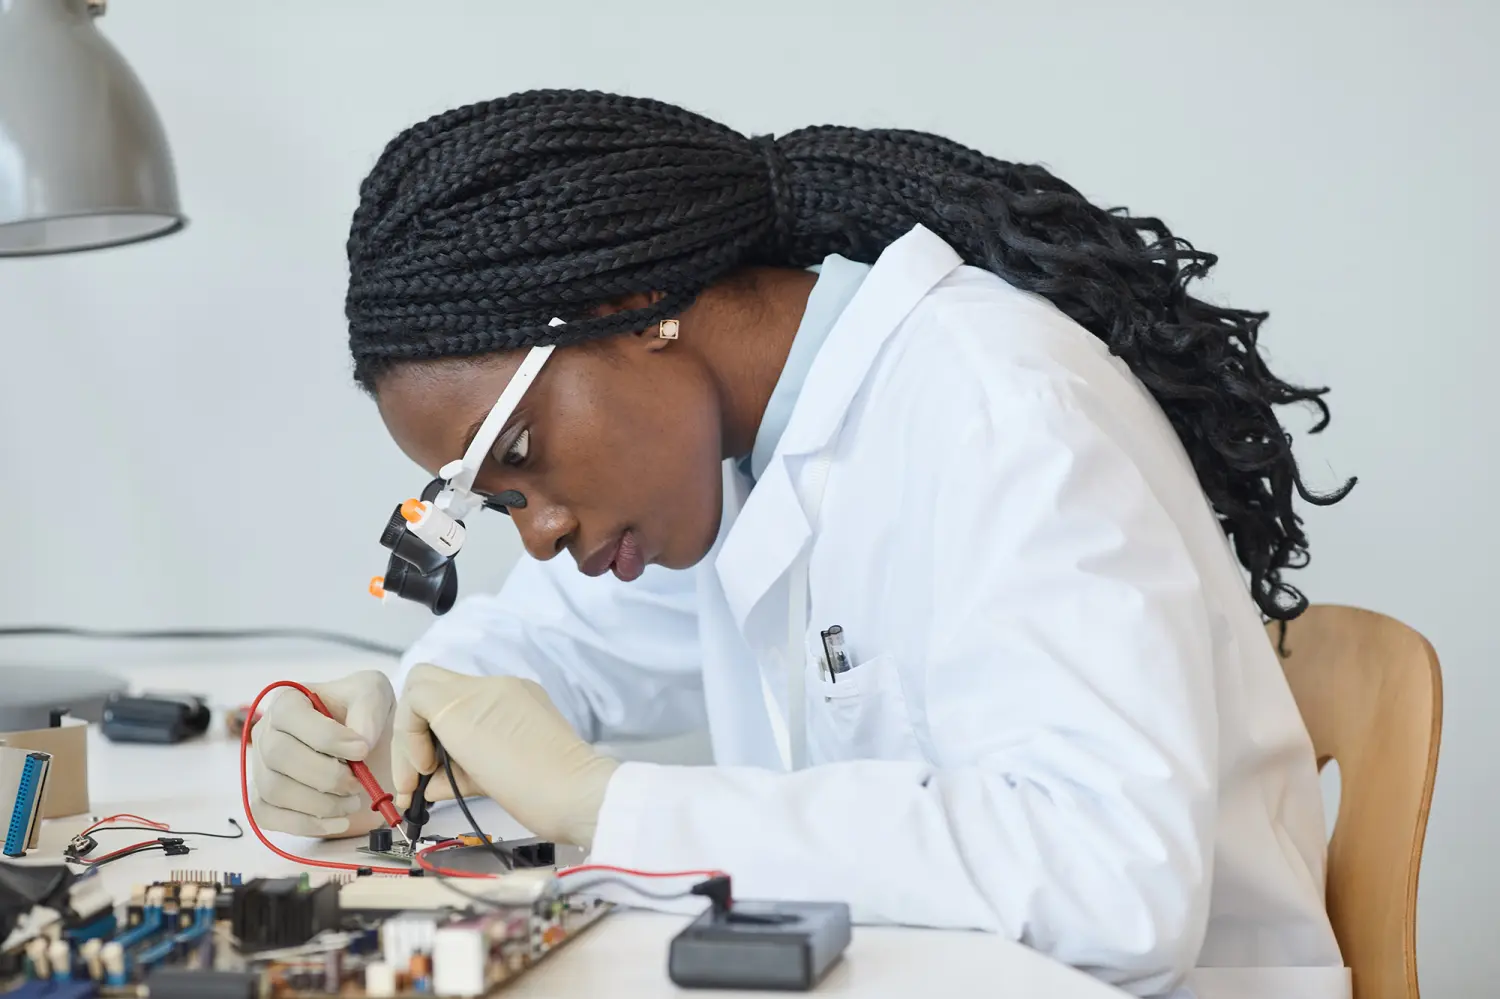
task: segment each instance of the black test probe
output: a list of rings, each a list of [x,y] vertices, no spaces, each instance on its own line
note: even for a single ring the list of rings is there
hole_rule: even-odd
[[[419,841],[422,831],[430,817],[429,803],[426,796],[426,791],[433,774],[421,774],[411,800],[403,813],[402,831],[413,846]],[[438,751],[441,760],[442,750],[439,746]]]

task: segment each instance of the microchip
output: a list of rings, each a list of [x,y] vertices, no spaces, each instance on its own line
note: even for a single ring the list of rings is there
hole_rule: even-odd
[[[260,988],[260,976],[255,973],[189,969],[164,966],[153,970],[146,981],[151,999],[258,999]]]

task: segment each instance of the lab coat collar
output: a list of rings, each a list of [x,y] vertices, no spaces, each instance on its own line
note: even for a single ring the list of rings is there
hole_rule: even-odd
[[[714,564],[736,624],[744,632],[751,612],[802,551],[813,533],[806,506],[794,480],[794,466],[801,468],[800,458],[824,450],[834,438],[884,344],[928,292],[964,262],[950,245],[919,224],[885,249],[836,323],[812,363],[785,430],[767,468],[740,509]]]

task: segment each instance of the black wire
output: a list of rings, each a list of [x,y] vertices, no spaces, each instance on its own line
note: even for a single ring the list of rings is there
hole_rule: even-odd
[[[622,885],[643,896],[657,900],[673,900],[694,894],[691,888],[671,893],[664,893],[649,891],[636,882],[617,875],[605,875],[591,879],[587,879],[587,883],[579,888],[566,888],[566,875],[563,879],[563,893],[567,894],[583,892],[600,883],[613,883]],[[582,879],[583,872],[578,875],[571,875]]]
[[[232,834],[179,830],[175,829],[163,830],[155,827],[119,825],[105,825],[91,831],[88,835],[92,836],[100,832],[117,831],[134,831],[155,832],[160,834],[181,837],[190,836],[236,840],[244,837],[244,830],[235,819],[231,818],[227,820],[237,831]]]
[[[467,805],[456,781],[450,757],[437,741],[434,735],[435,747],[443,765],[451,790],[464,816],[469,823],[473,833],[501,862],[506,870],[513,870],[515,866],[513,859],[483,833]]]
[[[616,876],[602,876],[591,880],[583,887],[576,889],[568,889],[564,880],[563,894],[580,893],[599,883],[618,883],[645,897],[663,901],[686,897],[692,894],[691,889],[670,894],[650,891],[625,878]],[[463,880],[449,877],[438,877],[440,881],[450,890],[467,899],[498,909],[513,908],[515,903],[503,903],[474,894],[457,887],[455,882]]]
[[[0,637],[64,637],[109,640],[228,640],[297,639],[328,642],[378,654],[400,658],[403,649],[348,635],[316,629],[290,628],[216,629],[115,630],[65,626],[13,626],[0,628]]]

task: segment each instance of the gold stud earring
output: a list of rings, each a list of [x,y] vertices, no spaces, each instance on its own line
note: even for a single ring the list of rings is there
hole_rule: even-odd
[[[679,320],[675,319],[664,319],[659,324],[659,331],[658,335],[660,339],[675,340],[679,338]]]

